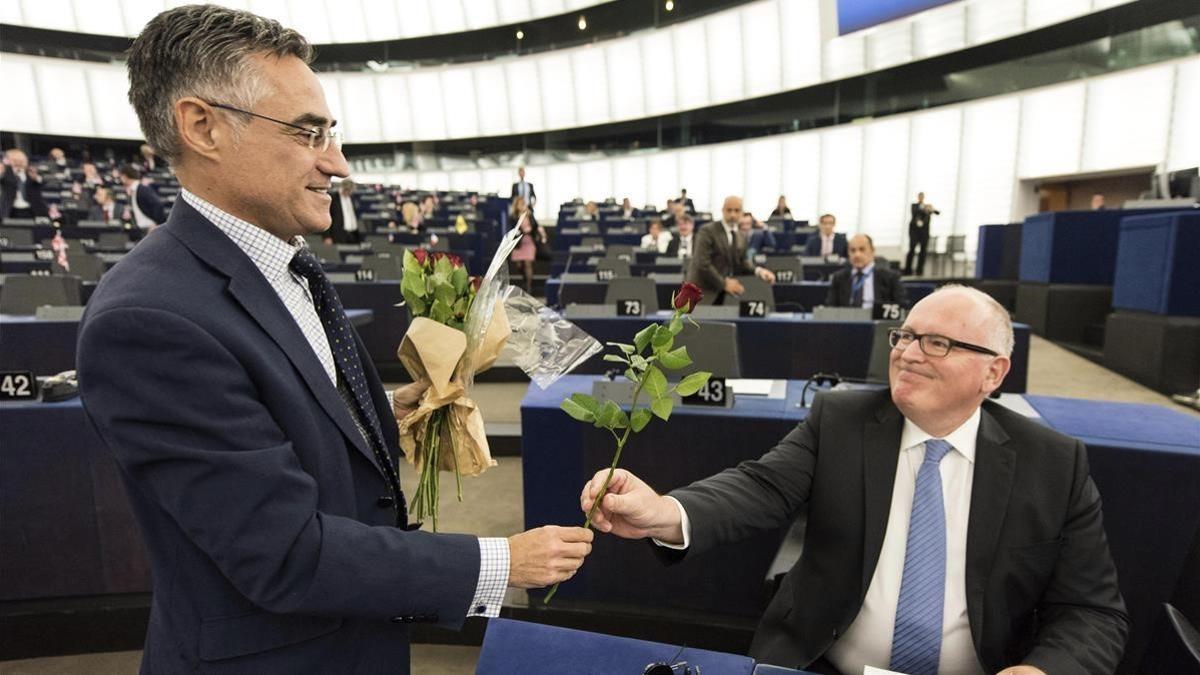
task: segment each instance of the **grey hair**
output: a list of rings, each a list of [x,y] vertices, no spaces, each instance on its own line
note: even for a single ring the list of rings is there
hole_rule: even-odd
[[[977,289],[959,284],[946,284],[936,289],[931,295],[951,291],[961,292],[978,301],[987,309],[988,315],[984,320],[984,327],[988,336],[987,346],[1004,356],[1011,357],[1014,346],[1014,336],[1011,318],[1007,309],[991,296]]]
[[[137,114],[146,141],[165,159],[175,161],[181,149],[174,117],[175,101],[190,96],[249,110],[272,91],[250,57],[255,55],[294,56],[309,64],[313,55],[312,47],[301,34],[274,21],[248,12],[210,5],[186,5],[162,12],[150,21],[133,43],[128,53],[129,99]],[[235,130],[245,125],[249,120],[239,115],[234,118]]]

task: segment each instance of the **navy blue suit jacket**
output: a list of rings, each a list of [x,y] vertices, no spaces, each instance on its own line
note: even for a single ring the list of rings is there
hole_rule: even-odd
[[[144,214],[152,219],[155,223],[160,225],[166,221],[166,217],[164,207],[162,202],[153,188],[147,185],[139,183],[136,189],[136,198],[137,206]]]
[[[105,276],[89,303],[80,328],[78,366],[85,412],[117,460],[153,564],[154,594],[142,666],[142,672],[280,673],[285,672],[408,672],[410,622],[429,622],[456,629],[463,622],[478,579],[480,556],[476,537],[410,532],[395,527],[385,479],[338,393],[294,319],[258,268],[228,237],[181,199],[166,225],[155,230]],[[377,374],[356,334],[357,347],[391,454],[397,456],[396,424]]]
[[[821,237],[819,232],[814,232],[808,235],[805,244],[805,256],[821,256]],[[834,233],[833,253],[843,258],[848,258],[848,243],[845,234],[841,233]]]

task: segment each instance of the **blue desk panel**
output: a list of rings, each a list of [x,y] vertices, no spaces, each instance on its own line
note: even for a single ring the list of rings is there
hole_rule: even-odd
[[[1200,249],[1200,211],[1194,212],[1129,217],[1121,220],[1112,303],[1114,308],[1177,316],[1200,316],[1200,269],[1195,259]]]

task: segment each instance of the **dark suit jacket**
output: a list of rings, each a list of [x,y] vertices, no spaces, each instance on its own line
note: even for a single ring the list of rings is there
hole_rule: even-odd
[[[124,213],[127,205],[114,201],[112,214],[111,218],[106,220],[105,215],[104,207],[94,203],[90,206],[88,219],[98,221],[105,221],[112,224],[118,224],[124,222]]]
[[[812,232],[806,239],[804,256],[821,256],[821,238],[819,232]],[[845,234],[834,232],[833,253],[843,258],[848,257],[848,243]]]
[[[966,589],[969,620],[976,652],[987,673],[1024,661],[1056,675],[1096,675],[1113,671],[1121,657],[1130,627],[1102,524],[1100,496],[1089,475],[1086,451],[1083,444],[989,401],[984,403],[978,436],[967,540]],[[880,554],[887,523],[904,419],[886,391],[852,391],[819,395],[807,419],[764,456],[671,493],[686,508],[692,527],[691,547],[683,553],[656,547],[668,560],[697,555],[712,547],[783,527],[807,509],[804,555],[788,573],[760,622],[750,653],[758,661],[801,669],[819,658],[852,623],[860,609]]]
[[[693,232],[693,258],[687,273],[687,280],[699,286],[705,293],[705,303],[715,302],[724,289],[724,282],[727,277],[754,273],[754,267],[746,258],[746,242],[739,232],[735,231],[735,241],[732,250],[722,223],[714,221],[706,224]]]
[[[104,278],[89,302],[80,328],[78,362],[82,399],[88,417],[117,460],[151,560],[155,588],[141,670],[159,673],[408,672],[410,622],[427,622],[455,628],[462,624],[478,580],[480,557],[476,537],[409,532],[396,527],[393,507],[380,501],[388,484],[346,406],[296,323],[262,273],[234,243],[181,199],[167,224],[148,236]],[[397,428],[380,380],[357,333],[355,341],[391,456],[397,455]]]
[[[531,182],[525,181],[529,189],[529,206],[534,206],[537,200],[536,192],[534,186]],[[519,182],[514,182],[512,185],[510,199],[515,200],[515,198],[519,196]]]
[[[874,290],[874,303],[878,305],[884,303],[896,303],[904,307],[908,307],[908,301],[907,292],[898,273],[876,264],[872,274]],[[853,268],[846,268],[838,271],[830,277],[830,286],[825,302],[825,306],[840,307],[846,307],[851,306],[853,279]]]
[[[139,183],[136,189],[136,201],[138,209],[144,214],[152,219],[155,223],[161,225],[168,219],[162,202],[153,188],[147,185]]]
[[[0,220],[8,218],[13,207],[19,188],[19,179],[11,167],[5,165],[3,173],[0,177]],[[49,215],[49,210],[42,194],[42,184],[41,173],[37,179],[30,178],[27,173],[26,188],[26,199],[35,217],[45,217]]]
[[[678,256],[680,248],[682,244],[682,240],[678,232],[675,232],[670,242],[664,255],[669,256]],[[696,252],[695,251],[697,233],[694,229],[691,238],[692,253]]]
[[[363,232],[363,223],[361,218],[357,218],[358,230],[354,232],[345,231],[341,196],[339,191],[334,190],[330,192],[331,198],[331,226],[327,233],[336,243],[358,243],[361,239]],[[357,214],[359,204],[355,196],[351,194],[351,202]]]
[[[939,210],[932,210],[928,213],[925,212],[921,203],[912,203],[910,206],[910,213],[909,232],[910,238],[923,238],[927,239],[929,235],[931,219],[933,214],[940,214]]]

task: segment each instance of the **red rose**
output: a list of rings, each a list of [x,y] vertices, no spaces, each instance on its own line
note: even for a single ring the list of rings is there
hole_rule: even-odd
[[[701,289],[693,283],[685,282],[676,294],[674,300],[674,307],[688,313],[699,303],[703,296]]]
[[[441,251],[437,251],[432,254],[433,260],[435,263],[441,260],[446,257],[446,253]]]
[[[477,293],[481,287],[482,281],[482,277],[471,277],[471,284],[473,291]]]
[[[426,262],[428,254],[426,250],[422,249],[416,249],[412,251],[412,252],[418,263],[420,265],[424,266]]]
[[[447,255],[453,267],[462,267],[463,262],[460,256],[451,253]]]

